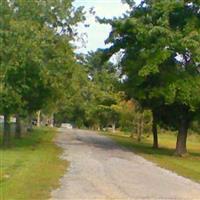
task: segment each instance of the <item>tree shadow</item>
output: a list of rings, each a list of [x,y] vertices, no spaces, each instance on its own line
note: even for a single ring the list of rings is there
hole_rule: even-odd
[[[142,154],[159,155],[172,156],[174,155],[174,151],[173,149],[165,148],[161,147],[163,148],[156,149],[152,148],[151,144],[143,143],[138,143],[138,142],[127,137],[119,136],[111,136],[111,137],[100,134],[96,135],[97,134],[90,134],[85,133],[74,136],[74,139],[70,140],[64,140],[57,142],[58,144],[62,146],[62,145],[85,146],[85,145],[106,150],[119,150],[127,152],[144,153]],[[115,140],[112,139],[112,137],[115,137]]]
[[[200,151],[199,153],[195,152],[189,152],[189,154],[195,157],[198,157],[200,160]]]
[[[175,155],[175,149],[166,147],[160,147],[157,149],[153,148],[151,144],[147,142],[143,141],[144,142],[139,142],[135,139],[129,138],[125,136],[112,135],[108,135],[115,141],[120,145],[136,153],[148,154],[149,155],[172,156],[177,157],[177,155]],[[190,150],[189,150],[187,155],[186,153],[186,157],[188,156],[192,156],[199,157],[200,159],[200,152],[194,152]]]

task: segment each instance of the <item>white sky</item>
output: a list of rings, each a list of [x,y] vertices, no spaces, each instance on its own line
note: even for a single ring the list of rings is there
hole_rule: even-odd
[[[107,38],[110,32],[111,28],[109,25],[104,25],[99,23],[95,21],[95,16],[93,16],[89,14],[86,15],[87,18],[86,23],[90,25],[89,27],[85,27],[81,23],[78,27],[78,31],[81,35],[81,33],[86,33],[87,37],[83,35],[82,34],[81,38],[85,38],[86,43],[84,48],[82,44],[83,43],[76,41],[76,45],[79,47],[76,52],[86,53],[91,50],[94,51],[98,48],[102,48],[106,47],[104,42]],[[126,12],[128,9],[128,5],[126,4],[122,4],[121,0],[75,0],[74,5],[78,7],[79,6],[84,6],[86,11],[89,11],[91,7],[93,7],[96,14],[94,15],[101,17],[110,18],[122,16],[122,14]],[[135,0],[136,3],[140,2],[140,0]]]

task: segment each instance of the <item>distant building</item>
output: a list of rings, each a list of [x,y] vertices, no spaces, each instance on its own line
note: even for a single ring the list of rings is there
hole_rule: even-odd
[[[12,123],[16,123],[16,118],[14,117],[10,117],[10,122]],[[3,123],[4,121],[4,116],[2,115],[0,115],[0,123]]]
[[[0,123],[3,123],[4,121],[4,116],[2,115],[0,115]]]

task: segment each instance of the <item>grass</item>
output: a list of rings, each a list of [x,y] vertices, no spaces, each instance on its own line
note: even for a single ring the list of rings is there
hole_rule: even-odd
[[[20,140],[13,140],[10,148],[5,149],[1,148],[0,151],[1,156],[0,169],[0,199],[5,200],[42,200],[50,198],[50,192],[55,188],[59,186],[59,178],[63,175],[65,171],[67,166],[67,162],[59,159],[59,155],[61,154],[62,150],[55,145],[52,141],[56,134],[56,129],[41,128],[43,129],[35,129],[32,133],[25,137]]]
[[[146,159],[151,161],[155,163],[159,166],[166,169],[170,170],[180,175],[191,179],[195,181],[200,183],[200,136],[195,134],[189,135],[187,144],[188,150],[188,154],[183,157],[178,157],[174,155],[174,151],[176,140],[176,135],[172,133],[164,134],[159,134],[159,144],[160,148],[157,150],[152,148],[152,137],[144,138],[142,140],[139,144],[136,139],[131,139],[129,135],[121,133],[111,134],[113,133],[108,133],[108,135],[120,145],[127,148],[136,153],[140,155]]]

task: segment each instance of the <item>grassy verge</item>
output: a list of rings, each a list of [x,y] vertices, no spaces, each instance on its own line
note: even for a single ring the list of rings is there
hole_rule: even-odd
[[[127,135],[120,133],[114,134],[108,133],[108,135],[120,145],[125,147],[131,150],[145,158],[153,162],[162,167],[170,170],[178,174],[191,179],[195,181],[200,183],[200,136],[196,135],[190,135],[188,138],[188,155],[184,157],[178,157],[174,156],[174,151],[176,140],[176,134],[159,134],[159,141],[160,149],[156,150],[152,148],[152,137],[147,138],[143,138],[142,142],[138,143],[136,139],[131,139],[129,135]]]
[[[5,149],[1,148],[0,151],[1,156],[0,169],[0,199],[5,200],[41,200],[48,199],[50,194],[51,190],[59,186],[59,178],[63,175],[65,170],[67,166],[67,162],[59,159],[58,157],[62,151],[52,141],[56,134],[56,129],[51,129],[43,128],[41,129],[35,129],[30,135],[25,137],[20,140],[12,140],[12,148]]]

